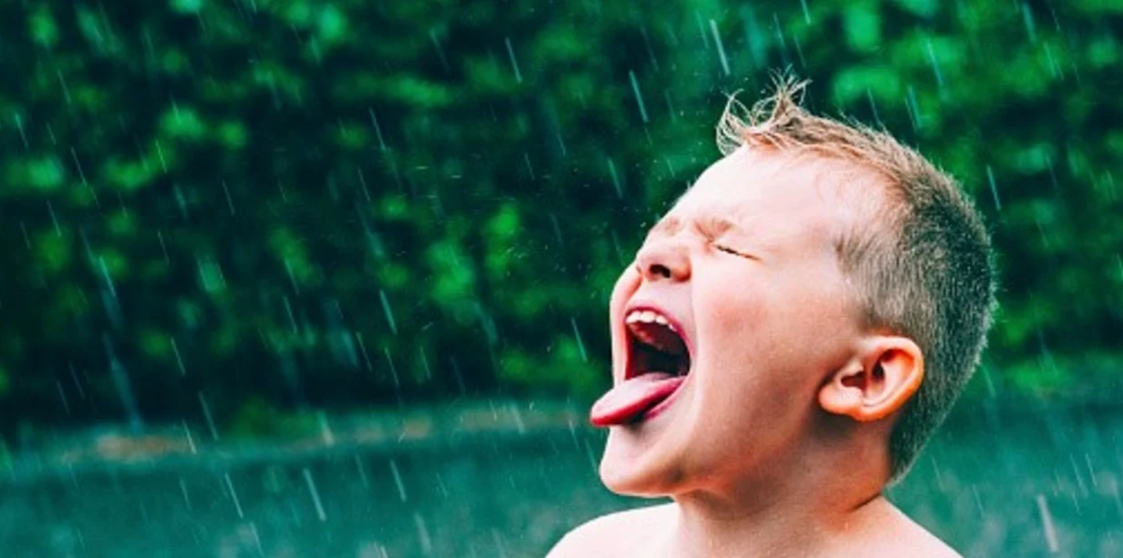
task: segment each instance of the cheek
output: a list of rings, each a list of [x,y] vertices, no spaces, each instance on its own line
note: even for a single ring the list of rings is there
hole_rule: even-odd
[[[640,279],[638,271],[634,267],[630,266],[624,270],[614,286],[610,300],[610,312],[618,312],[622,310],[625,303],[638,287]]]

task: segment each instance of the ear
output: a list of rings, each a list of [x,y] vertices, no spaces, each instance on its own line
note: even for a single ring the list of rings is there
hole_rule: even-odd
[[[843,367],[832,374],[820,389],[819,400],[821,407],[829,413],[848,416],[859,422],[869,422],[886,418],[903,406],[921,385],[924,375],[924,364],[922,351],[912,340],[904,337],[876,335],[863,340],[855,357]]]

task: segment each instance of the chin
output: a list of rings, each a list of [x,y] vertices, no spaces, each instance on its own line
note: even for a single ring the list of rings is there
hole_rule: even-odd
[[[685,476],[681,456],[686,453],[667,431],[657,433],[646,427],[671,425],[645,424],[641,427],[614,427],[610,433],[599,468],[599,476],[607,489],[617,494],[629,496],[650,497],[668,496],[679,491]],[[664,416],[659,419],[669,419],[672,417]]]

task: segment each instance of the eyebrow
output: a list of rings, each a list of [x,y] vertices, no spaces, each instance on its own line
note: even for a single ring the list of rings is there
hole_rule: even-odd
[[[718,236],[729,231],[742,232],[743,228],[739,224],[727,217],[711,214],[705,214],[693,220],[697,229],[705,236]],[[676,217],[665,217],[649,230],[648,236],[657,235],[672,236],[680,231],[684,225],[683,220]]]

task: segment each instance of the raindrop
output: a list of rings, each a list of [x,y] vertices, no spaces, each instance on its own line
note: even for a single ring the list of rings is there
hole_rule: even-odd
[[[643,123],[648,123],[648,117],[637,79],[633,71],[629,70],[629,76],[632,88]]]
[[[182,377],[185,376],[186,372],[184,364],[176,341],[174,337],[169,336],[170,342],[177,365]]]
[[[22,220],[20,226],[25,246],[28,251],[32,251],[32,245],[30,239],[29,234],[27,230],[26,225]]]
[[[710,50],[709,38],[705,28],[701,14],[697,10],[694,14],[699,34],[701,36],[705,50]]]
[[[379,296],[383,311],[389,325],[393,334],[397,334],[396,322],[386,294],[383,289],[379,289]]]
[[[571,318],[571,323],[573,330],[574,334],[583,362],[588,362],[586,351],[583,342],[582,337],[578,328],[575,318]]]
[[[363,194],[365,199],[368,203],[372,201],[362,168],[357,166],[356,170],[357,174]]]
[[[98,269],[103,280],[103,284],[106,288],[113,299],[117,299],[117,294],[114,283],[107,267],[104,257],[98,256]]]
[[[906,106],[914,131],[919,131],[922,126],[922,119],[913,86],[909,85],[907,89]]]
[[[334,435],[330,425],[325,411],[320,409],[317,413],[317,419],[320,427],[322,440],[328,446],[333,446],[335,443]]]
[[[389,465],[394,481],[397,488],[400,500],[404,503],[407,502],[407,496],[404,484],[396,462],[394,459],[389,459]]]
[[[1037,41],[1037,37],[1035,23],[1031,9],[1027,3],[1022,2],[1020,6],[1024,24],[1031,44],[1035,44]]]
[[[228,188],[227,182],[225,180],[221,183],[223,188],[229,211],[232,217],[236,214],[235,210],[230,192]]]
[[[1047,543],[1050,552],[1058,552],[1059,548],[1056,531],[1045,496],[1039,493],[1036,497],[1036,501],[1039,513]]]
[[[498,531],[494,528],[490,531],[494,542],[497,548],[499,558],[505,558],[506,554],[502,537]]]
[[[589,440],[581,440],[585,450],[585,452],[592,470],[596,472],[598,469],[597,461],[593,450],[588,441]]]
[[[535,180],[535,176],[532,164],[529,157],[528,153],[524,151],[524,161],[527,168],[531,181]]]
[[[365,366],[368,371],[372,371],[373,369],[365,344],[363,337],[361,332],[355,332],[355,336],[359,346],[361,354],[363,358]]]
[[[389,366],[391,373],[393,382],[396,388],[400,387],[400,381],[398,373],[394,362],[388,346],[383,346],[385,356]]]
[[[874,99],[871,90],[867,88],[866,90],[868,101],[870,105],[872,114],[876,123],[877,123],[879,127],[883,127],[883,123],[881,121],[875,100]]]
[[[759,68],[763,66],[766,60],[766,52],[767,46],[759,25],[755,17],[755,13],[749,4],[743,4],[739,12],[743,25],[746,38],[752,58],[755,67]]]
[[[811,25],[811,18],[808,5],[806,0],[800,0],[805,22],[807,25]]]
[[[188,442],[189,448],[192,454],[197,454],[197,449],[195,441],[190,429],[185,419],[184,418],[181,422],[187,442]]]
[[[447,486],[438,472],[435,476],[438,490],[441,494],[443,498],[448,499],[449,493]]]
[[[424,520],[420,513],[414,512],[413,517],[418,533],[418,535],[421,545],[422,552],[427,555],[432,554],[432,542]]]
[[[669,90],[664,89],[663,93],[665,102],[672,122],[676,120],[676,116]]]
[[[220,439],[219,433],[217,429],[209,406],[202,391],[198,391],[197,396],[206,422],[212,436],[212,440],[216,442]]]
[[[565,244],[563,236],[558,219],[554,213],[550,213],[550,217],[552,226],[555,236],[560,248],[564,248]]]
[[[299,285],[291,264],[289,260],[285,258],[284,262],[287,274],[291,285],[296,295],[300,295],[300,290]]]
[[[162,168],[165,174],[168,172],[168,168],[164,153],[162,149],[162,146],[159,140],[155,140],[155,145],[159,159],[161,163]]]
[[[72,363],[68,363],[68,368],[73,382],[78,393],[80,398],[84,400],[86,396],[85,392],[78,377],[75,369]],[[1120,269],[1123,271],[1123,268]]]
[[[713,18],[709,20],[711,33],[712,33],[718,52],[720,61],[724,75],[729,76],[730,74],[730,69],[723,44],[719,34],[716,22]]]
[[[320,497],[313,478],[310,471],[306,466],[302,470],[302,475],[311,494],[317,515],[318,519],[322,522],[326,522],[326,515],[320,499]]]
[[[512,44],[510,38],[505,38],[505,43],[509,58],[512,65],[515,76],[518,83],[522,83],[522,78],[520,70]]]
[[[613,158],[606,158],[606,159],[611,179],[618,197],[622,199],[623,196],[621,183]]]
[[[225,472],[224,475],[224,479],[225,485],[230,495],[235,506],[239,519],[244,519],[244,515],[237,492],[234,488],[229,472]]]
[[[993,171],[990,165],[986,165],[986,172],[988,180],[996,208],[999,212],[1002,209],[997,189]]]
[[[458,389],[461,395],[466,395],[466,387],[457,359],[454,357],[450,357],[450,362],[454,375],[455,381],[456,379]]]
[[[68,106],[72,105],[72,100],[71,96],[70,91],[66,82],[65,78],[60,69],[56,68],[55,73],[63,92],[65,101]]]
[[[937,59],[933,45],[930,39],[926,40],[926,45],[928,57],[937,81],[938,89],[942,91],[944,87],[944,83],[941,70]]]
[[[22,141],[25,147],[25,149],[29,149],[30,145],[26,135],[25,129],[23,125],[22,119],[17,113],[14,117],[16,126]]]
[[[779,21],[778,14],[774,12],[773,15],[773,22],[776,35],[779,44],[783,62],[785,66],[789,64],[786,41],[784,35],[782,26]]]
[[[432,379],[432,371],[429,363],[423,346],[419,346],[418,348],[423,367],[425,374],[424,379],[428,381]]]
[[[110,374],[115,388],[129,418],[129,425],[132,433],[137,434],[142,430],[143,425],[138,406],[126,370],[117,357],[114,351],[108,334],[103,334],[103,342],[109,361]]]
[[[261,539],[255,522],[250,522],[249,527],[252,535],[256,550],[259,556],[265,556],[263,548]]]
[[[378,121],[372,107],[368,107],[368,113],[373,127],[376,133],[380,148],[381,151],[386,151],[387,147]]]
[[[1045,42],[1044,49],[1050,70],[1051,77],[1057,78],[1062,76],[1062,71],[1055,59],[1053,55],[1052,50],[1049,44]]]
[[[61,238],[62,234],[61,228],[55,212],[53,208],[53,204],[48,200],[46,203],[51,220],[55,231],[57,236]]]
[[[524,435],[526,432],[525,424],[523,420],[522,416],[517,404],[511,404],[509,408],[510,408],[511,415],[514,420],[517,430],[520,435]]]
[[[640,27],[641,34],[649,60],[655,70],[659,71],[659,65],[655,57],[655,55],[651,45],[648,33],[645,26]]]
[[[71,416],[71,411],[68,400],[65,394],[61,380],[56,380],[56,385],[57,391],[67,416]]]
[[[428,35],[436,51],[442,66],[446,73],[450,71],[450,70],[442,45],[441,45],[434,28],[430,28]]]
[[[165,241],[161,231],[158,231],[157,235],[161,248],[164,258],[165,264],[170,265],[170,260]]]
[[[181,476],[178,481],[179,486],[185,503],[186,508],[188,512],[192,512],[193,509],[189,495],[184,479]]]
[[[360,477],[360,482],[365,489],[370,487],[369,481],[362,458],[357,454],[354,457],[355,464]]]

